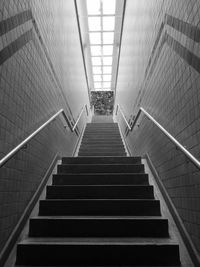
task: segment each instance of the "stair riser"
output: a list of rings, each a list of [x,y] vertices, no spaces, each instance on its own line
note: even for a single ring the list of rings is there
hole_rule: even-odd
[[[48,216],[55,215],[59,216],[72,215],[105,216],[109,215],[112,216],[160,216],[160,205],[159,201],[155,200],[96,200],[40,200],[39,215],[44,216]]]
[[[29,236],[32,237],[155,237],[168,237],[168,221],[163,219],[112,219],[31,219],[30,221]]]
[[[78,157],[74,158],[63,158],[62,161],[63,164],[99,164],[135,164],[141,164],[141,158],[139,157],[134,157],[136,158],[130,157],[112,157],[104,158],[106,157],[96,158],[92,158],[94,157],[88,158],[83,158]]]
[[[131,175],[127,174],[117,175],[109,174],[111,175],[103,174],[99,174],[101,175],[96,174],[92,175],[77,175],[73,174],[75,175],[53,175],[53,185],[104,185],[147,185],[148,183],[148,175],[146,174],[133,174]]]
[[[121,199],[153,199],[154,197],[153,190],[153,186],[48,186],[47,189],[47,193],[46,195],[47,199]]]
[[[180,264],[179,257],[179,250],[177,245],[164,245],[150,244],[152,245],[145,244],[141,245],[137,244],[126,244],[122,245],[118,244],[114,245],[110,244],[103,244],[99,245],[93,244],[87,244],[83,245],[77,244],[72,245],[70,244],[62,244],[64,245],[54,244],[49,245],[43,244],[31,244],[27,245],[19,244],[17,250],[17,265],[25,265],[42,266],[40,265],[49,266],[59,266],[68,265],[75,266],[140,266],[144,265],[153,266],[174,266]]]
[[[67,165],[58,165],[57,171],[58,169],[58,174],[61,173],[114,173],[144,173],[144,165],[140,164],[138,165],[134,164],[136,165],[129,164],[131,165],[118,165],[113,166],[112,164],[110,165],[105,165],[101,164],[95,165],[80,165],[82,164],[72,165],[74,164],[69,165],[65,164]]]

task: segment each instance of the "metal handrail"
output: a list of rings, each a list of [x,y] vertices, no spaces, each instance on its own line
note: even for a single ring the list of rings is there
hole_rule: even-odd
[[[82,108],[80,112],[77,120],[72,129],[73,132],[75,130],[80,119],[83,113],[85,107],[87,114],[88,116],[88,112],[87,105],[86,103]]]
[[[175,144],[175,145],[179,150],[183,152],[188,159],[198,168],[200,169],[200,161],[199,161],[179,142],[162,126],[143,108],[141,106],[136,116],[132,125],[131,126],[131,131],[133,130],[134,126],[135,126],[137,121],[140,116],[141,113],[143,112],[147,118],[148,117],[165,135]]]
[[[128,122],[124,114],[124,113],[121,108],[119,104],[118,103],[116,110],[116,116],[118,112],[118,109],[120,111],[127,126],[130,131],[131,129],[131,127]]]
[[[68,118],[63,109],[60,109],[57,113],[53,115],[50,119],[43,124],[35,131],[31,134],[24,140],[18,145],[13,149],[5,156],[0,160],[0,168],[10,159],[22,148],[35,136],[41,131],[58,116],[61,114],[62,114],[66,121],[71,131],[72,131],[72,125],[70,123]]]

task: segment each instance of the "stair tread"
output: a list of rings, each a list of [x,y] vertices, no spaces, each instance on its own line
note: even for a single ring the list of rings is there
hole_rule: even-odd
[[[109,176],[116,176],[116,175],[120,176],[124,175],[122,176],[139,176],[137,175],[142,176],[147,176],[147,174],[145,173],[135,173],[137,172],[131,173],[121,173],[119,172],[115,173],[109,172],[111,173],[105,173],[107,172],[103,173],[104,172],[98,173],[86,173],[88,172],[80,173],[72,173],[69,172],[65,173],[60,173],[52,175],[54,176],[63,176],[61,175],[65,176],[72,175],[77,176],[75,175],[82,176],[102,176],[100,175]]]
[[[63,220],[69,220],[73,219],[81,220],[85,219],[90,220],[88,219],[95,220],[119,220],[117,219],[124,220],[160,220],[166,220],[168,219],[161,217],[163,216],[59,216],[55,215],[57,216],[41,216],[33,217],[30,219],[39,220],[49,220],[47,219],[56,220],[58,219]]]
[[[50,185],[47,187],[61,188],[74,187],[76,188],[81,187],[85,188],[83,187],[97,187],[99,188],[108,187],[121,188],[119,187],[128,188],[140,188],[138,187],[145,188],[150,188],[151,186],[151,188],[154,186],[150,185],[124,185],[126,184],[119,185],[121,184],[113,185],[88,185],[82,184],[84,185]]]
[[[28,238],[20,242],[19,244],[27,245],[32,244],[46,244],[53,245],[57,244],[76,245],[86,245],[90,244],[97,245],[149,245],[161,245],[165,244],[170,245],[178,245],[178,242],[168,237],[160,238],[149,238],[151,237],[146,238],[142,237],[143,238],[135,237],[137,238],[131,237],[97,237],[99,238],[93,237],[86,238],[84,237],[64,237],[60,238],[52,237],[51,238],[45,237],[46,238],[40,237],[35,237],[33,238]]]

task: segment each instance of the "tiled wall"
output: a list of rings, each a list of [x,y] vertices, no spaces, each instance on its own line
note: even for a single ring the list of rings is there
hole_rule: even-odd
[[[128,119],[136,115],[140,105],[144,108],[200,161],[200,24],[200,2],[196,0],[135,0],[137,1],[127,0],[118,80],[116,104],[120,104]],[[186,158],[160,131],[154,124],[143,116],[136,128],[126,136],[133,155],[143,155],[148,153],[190,236],[196,248],[200,254],[200,172]],[[125,130],[125,125],[119,114],[118,117],[121,125]]]
[[[75,121],[84,103],[88,103],[88,96],[81,51],[74,5],[74,0],[17,0],[0,0],[0,159],[4,156],[13,148],[62,107],[70,119]],[[31,198],[56,153],[63,155],[71,155],[77,140],[77,135],[64,128],[62,119],[58,118],[29,143],[26,149],[21,151],[3,167],[0,170],[0,252],[14,227]]]

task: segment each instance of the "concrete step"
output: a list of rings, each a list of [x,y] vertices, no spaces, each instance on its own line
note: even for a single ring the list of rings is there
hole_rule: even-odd
[[[111,134],[115,135],[115,134],[119,135],[120,134],[119,129],[88,129],[86,128],[84,132],[84,134],[99,134],[103,133],[111,135]]]
[[[86,149],[98,147],[99,148],[105,149],[110,148],[120,149],[125,147],[124,146],[122,142],[120,142],[113,144],[108,142],[108,143],[105,144],[105,143],[81,143],[81,147]]]
[[[168,220],[159,218],[129,218],[123,217],[111,218],[103,217],[105,218],[93,217],[70,217],[66,218],[62,217],[38,217],[30,219],[29,236],[32,237],[141,237],[169,237],[168,230]]]
[[[86,151],[98,150],[99,151],[109,151],[124,152],[125,150],[124,146],[121,144],[110,145],[100,144],[92,144],[86,145],[82,144],[80,147],[79,151],[85,150]]]
[[[112,164],[98,164],[94,165],[86,164],[75,164],[77,165],[71,164],[63,164],[57,166],[58,174],[63,173],[144,173],[144,165],[142,164],[125,164],[127,165],[121,164],[115,165],[114,168]]]
[[[39,207],[39,215],[42,216],[161,216],[160,209],[160,202],[157,200],[145,199],[141,200],[117,199],[113,200],[107,199],[71,199],[67,200],[41,200]]]
[[[122,145],[123,144],[122,140],[115,141],[113,140],[107,140],[109,141],[105,140],[106,141],[102,140],[85,140],[81,142],[81,145],[98,145],[103,146],[101,145],[108,146],[106,145],[110,146],[108,145],[115,145],[113,146],[120,144]]]
[[[37,240],[29,239],[22,242],[17,246],[17,265],[21,265],[42,266],[40,265],[51,266],[145,266],[175,266],[180,265],[179,254],[179,248],[177,244],[171,243],[166,240],[157,244],[156,241],[148,242],[141,242],[137,241],[133,242],[106,241],[101,241],[95,240],[90,242],[86,240],[82,241],[76,240],[63,241],[62,239],[53,241],[43,239]]]
[[[102,124],[96,123],[88,123],[87,122],[86,127],[101,127],[99,128],[103,127],[107,128],[108,127],[118,127],[118,123],[100,123]]]
[[[100,185],[69,185],[67,186],[47,186],[47,191],[46,198],[49,199],[122,199],[153,199],[154,197],[153,190],[153,186],[147,185],[132,185],[127,186],[123,185],[108,185],[104,186]]]
[[[91,148],[87,149],[81,148],[79,150],[80,155],[82,153],[94,153],[92,152],[97,153],[97,152],[106,153],[114,153],[114,152],[119,154],[122,153],[122,154],[125,153],[125,149],[113,149],[115,148],[111,149],[113,148],[102,149],[101,147],[97,147],[95,148]]]
[[[112,140],[110,139],[117,140],[121,139],[121,136],[119,135],[114,135],[116,136],[112,135],[106,135],[100,134],[102,135],[98,135],[94,134],[96,135],[83,135],[83,139],[87,139],[85,138],[93,140],[94,139],[105,139]]]
[[[94,151],[98,150],[99,151],[120,152],[125,152],[124,146],[119,144],[115,145],[110,145],[106,146],[103,144],[95,144],[91,145],[81,145],[79,151],[79,152],[84,151]]]
[[[95,136],[97,138],[103,137],[118,138],[116,137],[121,138],[121,135],[118,133],[115,134],[111,132],[112,133],[102,133],[96,132],[94,133],[84,133],[83,137],[85,138],[85,137],[89,138]]]
[[[57,174],[53,175],[53,185],[105,185],[147,185],[148,183],[148,176],[149,175],[140,173],[138,174],[122,174],[124,173],[118,174],[112,174],[114,173],[106,174],[103,173],[99,174],[91,174],[85,173],[87,174]]]
[[[77,154],[79,155],[77,156],[82,157],[88,157],[92,156],[96,157],[105,156],[112,156],[110,157],[116,156],[114,157],[121,156],[127,156],[127,154],[125,153],[107,152],[81,152]]]
[[[63,158],[62,159],[62,164],[100,164],[141,164],[141,157],[94,157],[65,157]]]
[[[115,143],[122,142],[121,136],[120,138],[106,137],[94,137],[96,136],[89,138],[85,137],[84,136],[82,140],[83,144],[85,142],[98,142],[111,143]]]

